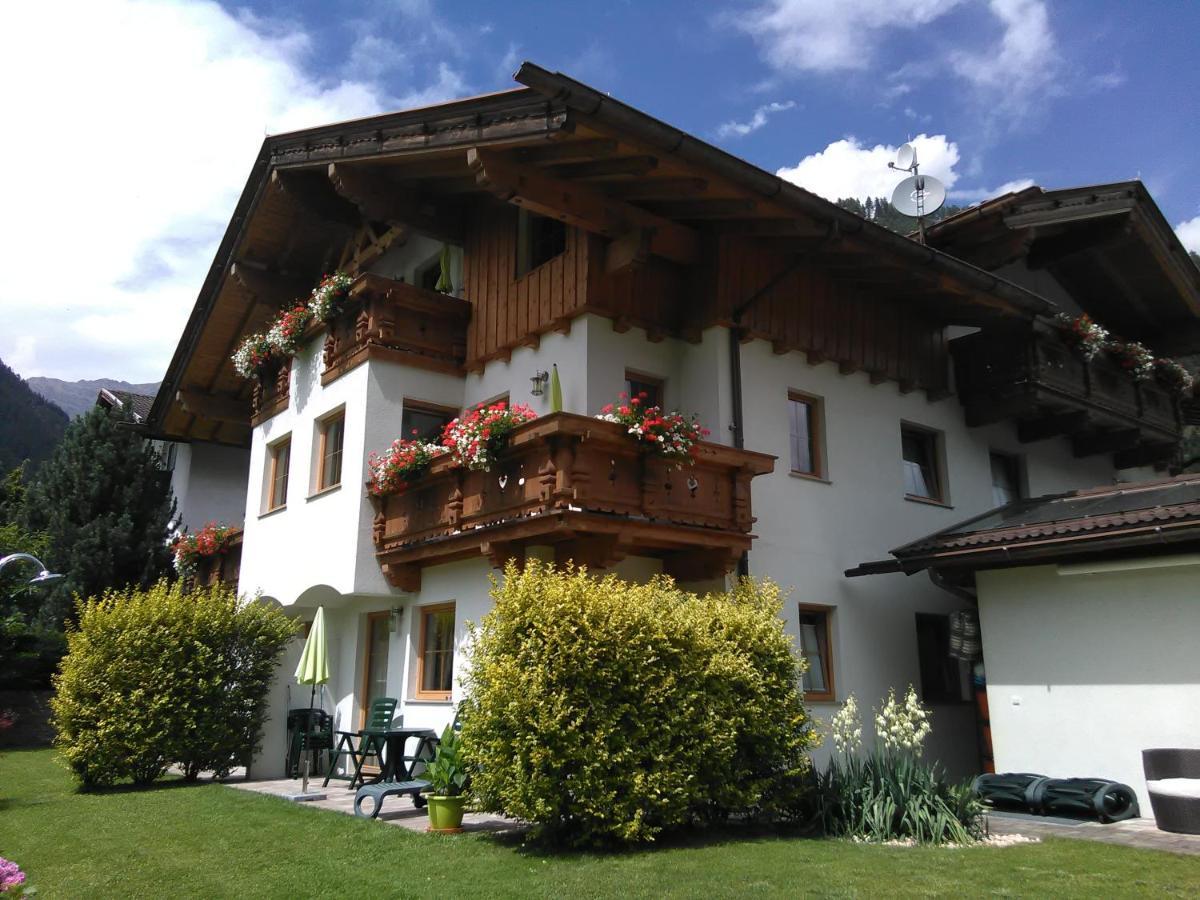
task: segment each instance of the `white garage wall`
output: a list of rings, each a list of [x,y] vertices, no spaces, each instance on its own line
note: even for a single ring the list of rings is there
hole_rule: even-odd
[[[978,573],[980,616],[988,679],[988,697],[997,771],[1032,772],[1055,777],[1103,777],[1128,784],[1138,792],[1143,815],[1151,816],[1140,752],[1151,747],[1200,747],[1200,567],[1194,564],[1168,568],[1143,568],[1133,561],[1127,569],[1096,574],[1064,574],[1054,565]]]

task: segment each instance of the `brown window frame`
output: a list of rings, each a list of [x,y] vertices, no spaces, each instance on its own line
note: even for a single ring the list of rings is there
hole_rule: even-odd
[[[631,400],[639,392],[634,389],[635,384],[642,388],[648,388],[648,406],[658,406],[665,409],[665,392],[666,380],[661,377],[630,369],[626,369],[624,375],[624,383],[625,391]]]
[[[823,691],[804,691],[805,700],[817,702],[833,702],[836,698],[836,689],[834,671],[832,631],[833,618],[836,607],[826,605],[800,603],[798,607],[799,616],[797,622],[797,641],[803,655],[804,651],[800,628],[805,616],[821,616],[823,620],[823,633],[819,639],[823,645],[817,649],[820,655],[821,669],[827,690]],[[806,662],[810,658],[805,654]]]
[[[316,492],[324,491],[341,485],[343,475],[345,427],[345,410],[341,409],[320,420],[317,460],[317,477]],[[329,455],[328,440],[330,431],[335,424],[341,424],[339,445],[333,455],[337,455],[336,470],[336,480],[326,481],[326,462]]]
[[[414,693],[415,699],[447,701],[451,699],[453,691],[454,658],[456,650],[452,642],[450,653],[450,688],[446,690],[427,690],[423,687],[424,683],[428,616],[434,614],[449,611],[456,621],[456,602],[450,602],[433,604],[416,607],[419,618],[419,637],[417,648],[416,681]]]
[[[289,435],[268,446],[269,456],[269,463],[266,512],[273,512],[287,507],[287,494],[290,482],[291,435]],[[282,476],[282,499],[278,496],[277,491],[279,476],[278,469],[281,456],[286,455],[285,471]]]
[[[901,449],[902,471],[905,481],[905,498],[914,501],[948,506],[948,482],[943,447],[944,435],[938,430],[908,422],[901,422]],[[934,494],[930,496],[922,494],[911,493],[907,488],[907,475],[906,466],[911,462],[905,457],[904,442],[908,434],[926,443],[930,462]]]
[[[458,409],[429,402],[411,399],[407,397],[402,399],[401,422],[401,435],[404,439],[409,440],[414,438],[410,430],[404,427],[404,419],[411,412],[423,413],[442,418],[446,424],[451,420],[458,417],[461,413]],[[436,437],[430,440],[436,441]]]
[[[824,401],[821,397],[794,390],[788,390],[789,460],[790,471],[794,475],[821,480],[826,479],[824,443]],[[811,462],[811,470],[796,468],[793,442],[791,406],[794,403],[803,404],[807,409],[809,454]]]

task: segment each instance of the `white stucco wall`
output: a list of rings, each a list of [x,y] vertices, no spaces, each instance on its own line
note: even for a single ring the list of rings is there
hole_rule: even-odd
[[[1200,566],[1194,559],[1174,558],[1183,565],[1159,567],[1162,559],[1133,561],[1091,575],[1052,565],[982,572],[977,575],[982,636],[987,668],[989,708],[997,772],[1032,772],[1055,777],[1103,777],[1128,784],[1137,791],[1143,816],[1151,815],[1142,767],[1141,750],[1158,747],[1195,747],[1200,745],[1200,599],[1197,589]]]
[[[551,398],[530,396],[530,376],[557,363],[567,411],[592,415],[621,392],[627,368],[665,379],[666,405],[699,415],[717,441],[730,444],[732,415],[728,332],[709,328],[697,344],[669,339],[652,344],[640,328],[617,334],[608,320],[588,315],[574,321],[568,335],[552,333],[473,374],[461,378],[390,363],[368,362],[324,387],[319,378],[321,337],[295,359],[290,407],[254,430],[240,590],[265,593],[307,618],[322,603],[337,641],[334,679],[330,691],[340,726],[356,725],[361,697],[367,612],[397,608],[405,610],[389,651],[389,682],[406,722],[440,728],[453,717],[453,704],[413,700],[416,606],[455,600],[460,641],[468,619],[478,619],[489,608],[485,560],[425,568],[421,592],[409,596],[388,586],[376,563],[371,535],[372,507],[363,490],[366,456],[399,436],[404,398],[460,408],[503,394],[547,414]],[[753,481],[756,542],[750,556],[751,574],[770,577],[791,591],[783,617],[794,635],[798,602],[831,606],[834,675],[838,702],[853,692],[867,711],[889,689],[919,684],[915,613],[947,613],[963,604],[922,577],[897,575],[846,579],[842,571],[864,561],[883,558],[889,549],[992,507],[989,449],[1021,455],[1031,495],[1108,483],[1115,477],[1108,456],[1076,460],[1067,441],[1059,438],[1022,446],[1011,423],[968,430],[957,397],[931,402],[923,392],[901,393],[893,383],[871,385],[866,374],[841,375],[833,362],[811,367],[800,353],[775,355],[764,341],[742,345],[746,447],[780,457],[774,474]],[[944,437],[949,504],[922,504],[904,498],[900,440],[902,420],[941,431]],[[788,389],[823,398],[827,481],[797,478],[789,474]],[[974,772],[978,764],[971,704],[937,705],[929,752],[958,776]],[[311,497],[315,422],[341,406],[347,415],[341,488]],[[289,433],[293,441],[287,509],[261,515],[268,444]],[[640,579],[659,569],[657,562],[630,558],[617,571]],[[835,704],[815,703],[817,717],[828,718]]]
[[[241,448],[198,442],[176,444],[175,463],[171,478],[172,490],[177,502],[177,522],[195,532],[211,521],[234,526],[242,526],[245,513],[245,497],[251,452]]]

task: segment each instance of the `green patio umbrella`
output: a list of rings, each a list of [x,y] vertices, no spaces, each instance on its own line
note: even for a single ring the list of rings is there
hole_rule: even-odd
[[[557,366],[555,363],[552,367],[550,384],[551,402],[551,412],[561,412],[563,408],[562,390]]]
[[[314,619],[295,673],[298,684],[311,684],[310,709],[314,703],[316,686],[326,684],[330,677],[328,647],[324,619],[323,607],[319,607]]]

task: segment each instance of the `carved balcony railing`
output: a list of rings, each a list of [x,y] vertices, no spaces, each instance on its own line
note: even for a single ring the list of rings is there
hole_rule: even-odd
[[[227,546],[219,553],[200,559],[197,564],[195,579],[198,587],[209,587],[219,582],[236,589],[239,577],[243,543],[243,532],[239,528],[231,537]]]
[[[556,561],[606,568],[628,555],[660,557],[666,572],[681,580],[706,579],[729,572],[752,543],[751,478],[773,471],[775,457],[703,442],[695,465],[678,468],[664,458],[645,452],[619,425],[570,413],[554,413],[517,428],[491,471],[471,471],[454,465],[446,456],[435,460],[426,474],[403,493],[375,499],[374,539],[379,561],[391,583],[406,590],[419,590],[421,567],[487,554],[496,567],[511,558],[522,560],[528,546],[553,546]]]
[[[355,278],[345,310],[330,326],[324,347],[323,385],[336,378],[370,358],[376,358],[454,373],[460,372],[466,355],[466,334],[471,308],[467,301],[366,272]]]
[[[292,360],[288,359],[274,365],[254,381],[252,392],[252,409],[251,426],[257,426],[286,409],[289,402],[290,383]]]
[[[1058,436],[1071,438],[1076,457],[1115,452],[1119,466],[1148,464],[1168,458],[1180,438],[1182,427],[1178,397],[1156,381],[1138,381],[1104,352],[1088,363],[1052,329],[976,333],[950,342],[955,362],[956,389],[965,408],[967,423],[974,426],[1015,419],[1020,439],[1025,442]]]

